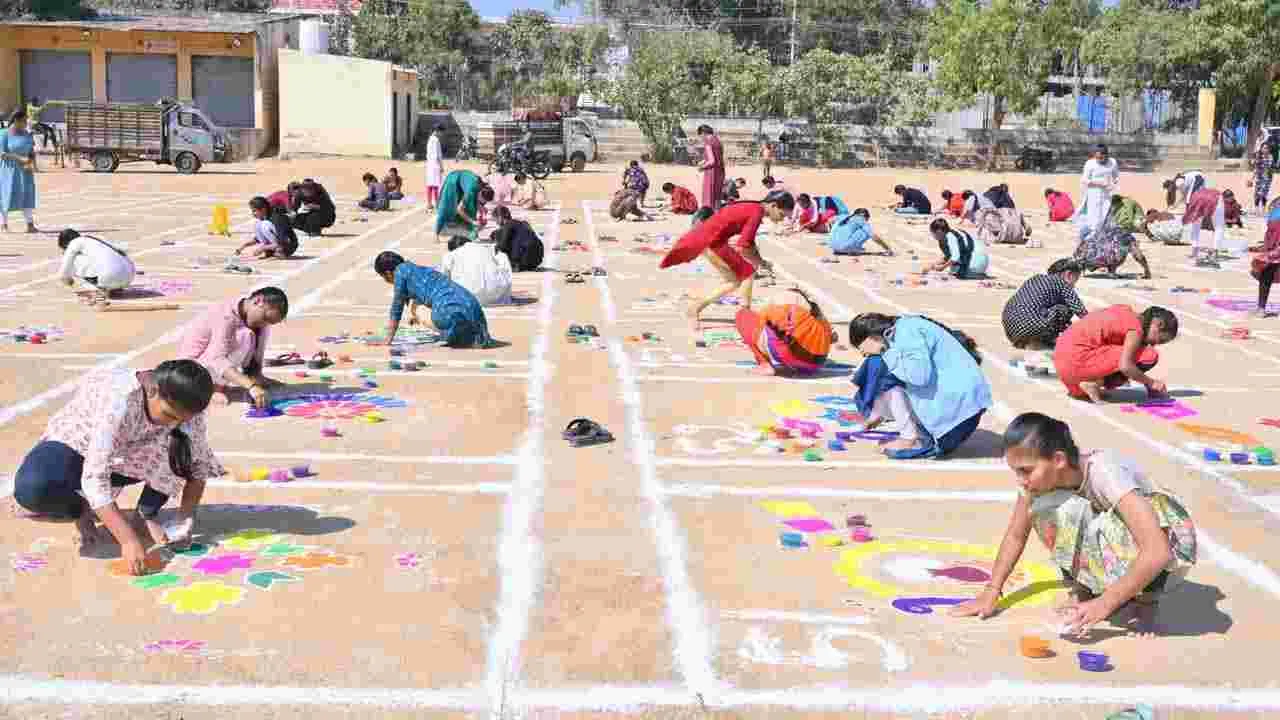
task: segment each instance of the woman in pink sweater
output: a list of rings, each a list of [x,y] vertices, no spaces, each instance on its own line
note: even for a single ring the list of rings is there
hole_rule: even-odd
[[[267,387],[274,383],[262,374],[266,347],[271,327],[283,321],[288,315],[288,300],[283,290],[275,287],[265,287],[254,291],[249,296],[213,306],[187,327],[179,344],[178,357],[197,361],[208,370],[215,384],[214,402],[228,404],[230,387],[240,387],[247,391],[255,407],[264,408],[270,403]]]

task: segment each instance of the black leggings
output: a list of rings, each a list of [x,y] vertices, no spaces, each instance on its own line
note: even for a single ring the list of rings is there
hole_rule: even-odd
[[[1270,290],[1278,269],[1280,269],[1280,263],[1274,263],[1265,267],[1260,274],[1258,278],[1259,283],[1258,300],[1258,305],[1259,309],[1265,310],[1268,302]]]
[[[50,516],[65,518],[79,518],[89,506],[80,494],[84,460],[83,456],[72,448],[60,442],[43,440],[27,454],[16,474],[14,482],[14,499],[25,509]],[[145,485],[138,502],[138,511],[145,517],[153,519],[169,497]],[[113,473],[110,480],[113,487],[121,487],[139,483],[140,480]]]

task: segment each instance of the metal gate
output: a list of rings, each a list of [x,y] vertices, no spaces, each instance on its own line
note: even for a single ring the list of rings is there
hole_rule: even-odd
[[[162,98],[177,99],[177,67],[176,56],[168,55],[108,53],[107,58],[107,96],[110,103],[153,103]]]
[[[44,102],[51,100],[80,101],[93,101],[92,78],[92,62],[90,53],[46,50],[23,50],[20,54],[21,71],[20,76],[22,102],[37,96]],[[41,114],[41,122],[64,122],[65,110],[57,106],[49,106]]]
[[[254,61],[250,58],[209,56],[192,56],[193,99],[197,107],[209,114],[218,125],[228,128],[255,128]]]

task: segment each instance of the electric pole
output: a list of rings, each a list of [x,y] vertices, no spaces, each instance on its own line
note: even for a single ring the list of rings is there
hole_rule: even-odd
[[[790,64],[793,65],[796,59],[797,35],[796,36],[798,9],[798,0],[792,0],[792,11],[790,35]]]

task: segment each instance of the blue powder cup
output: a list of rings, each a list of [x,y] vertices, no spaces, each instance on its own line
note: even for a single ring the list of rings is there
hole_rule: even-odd
[[[1238,465],[1244,465],[1249,463],[1249,453],[1236,453],[1230,453],[1230,463]]]
[[[1205,448],[1203,451],[1203,458],[1207,461],[1217,462],[1221,461],[1221,454],[1216,450]]]
[[[1106,654],[1084,651],[1079,651],[1078,656],[1079,664],[1081,669],[1092,672],[1104,672],[1110,669],[1109,658]]]
[[[781,543],[784,547],[801,548],[806,547],[804,537],[801,533],[791,532],[785,532],[780,534],[780,539]]]

